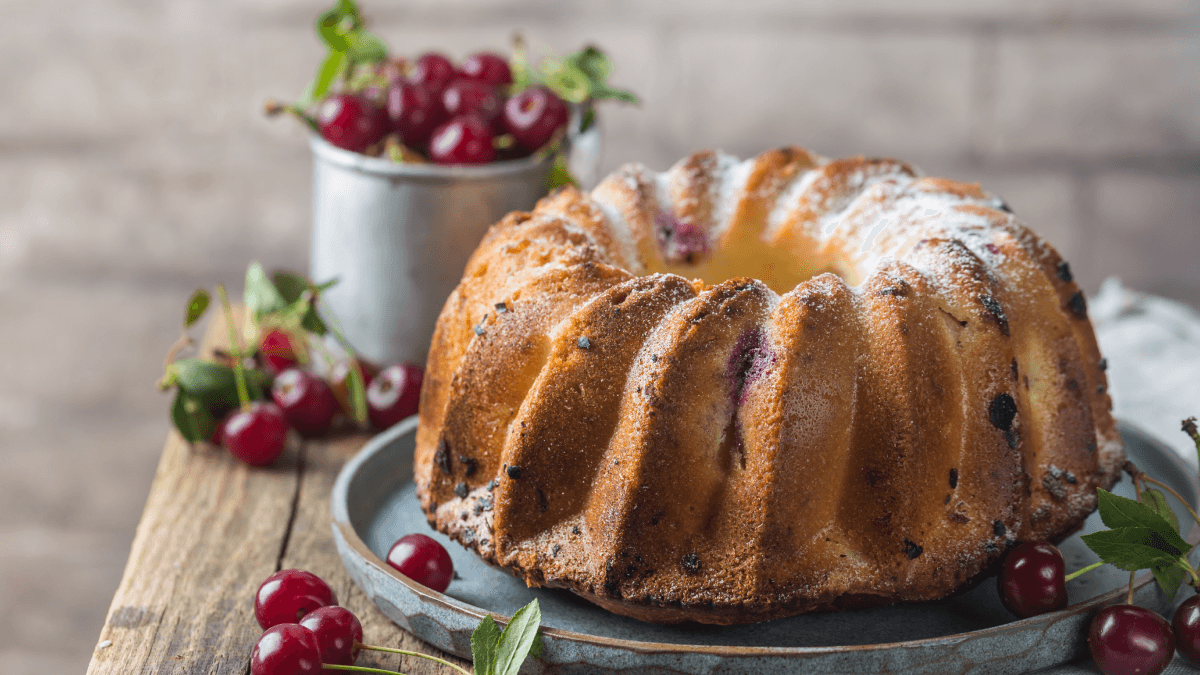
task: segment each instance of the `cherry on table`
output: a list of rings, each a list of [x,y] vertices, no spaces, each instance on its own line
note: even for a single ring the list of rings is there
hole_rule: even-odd
[[[491,52],[479,52],[468,57],[461,65],[460,72],[464,78],[476,80],[493,85],[505,85],[513,83],[513,79],[508,62],[501,56]]]
[[[316,609],[306,615],[299,623],[310,630],[316,635],[320,650],[321,663],[328,664],[353,665],[358,656],[363,636],[361,624],[352,612],[340,606],[333,605]]]
[[[255,596],[254,606],[256,620],[265,629],[278,624],[298,622],[308,613],[321,607],[337,605],[337,599],[331,588],[318,576],[310,572],[294,569],[285,569],[274,573],[261,584]]]
[[[485,164],[494,160],[493,133],[490,123],[472,115],[467,115],[454,118],[437,128],[431,138],[429,148],[430,160],[440,164]]]
[[[317,637],[311,630],[296,623],[281,623],[268,628],[254,646],[250,660],[250,670],[252,675],[315,675],[322,671],[321,652]]]
[[[287,333],[277,330],[270,330],[262,335],[259,345],[259,350],[267,367],[273,374],[277,374],[297,364],[296,356],[289,337]]]
[[[542,147],[551,139],[558,130],[566,125],[570,114],[567,105],[551,91],[543,87],[534,87],[523,91],[508,99],[504,107],[503,122],[506,130],[513,135],[518,144],[531,151]]]
[[[453,575],[453,563],[446,549],[434,539],[423,534],[407,534],[395,542],[389,551],[386,560],[392,567],[412,580],[438,592],[444,592],[449,585]]]
[[[334,146],[360,153],[381,140],[388,130],[388,119],[385,111],[371,102],[362,95],[342,93],[332,95],[325,99],[318,109],[317,120],[322,136]]]
[[[447,114],[452,117],[471,114],[491,124],[497,120],[503,111],[504,100],[495,86],[477,80],[457,79],[442,92],[442,103]]]
[[[457,77],[458,73],[449,59],[440,53],[428,52],[419,56],[414,62],[409,74],[409,81],[424,87],[434,94],[439,94]]]
[[[283,414],[288,424],[304,436],[317,436],[325,434],[331,426],[334,416],[340,408],[338,402],[328,384],[321,378],[308,371],[296,368],[291,368],[282,372],[275,378],[272,388],[272,398]]]
[[[235,411],[224,422],[222,432],[222,440],[225,447],[237,458],[253,466],[264,466],[271,463],[284,452],[288,425],[280,409],[273,403],[254,401],[246,408]]]
[[[1200,666],[1200,595],[1193,595],[1183,602],[1175,612],[1171,622],[1176,640],[1176,647],[1180,654],[1194,665]]]
[[[1050,544],[1042,542],[1026,542],[1019,545],[1006,555],[998,580],[998,588],[1002,602],[1007,609],[1018,617],[1025,618],[1065,608],[1068,600],[1065,584],[1065,561],[1057,548]]]
[[[327,379],[330,387],[334,395],[345,414],[352,417],[354,412],[351,404],[349,390],[349,377],[351,365],[350,359],[336,362],[331,369]],[[381,370],[378,366],[361,358],[355,358],[352,365],[358,370],[363,381],[364,389],[369,386],[373,379]]]
[[[423,368],[413,364],[400,364],[387,367],[375,377],[366,391],[366,399],[368,414],[373,425],[381,429],[388,428],[403,419],[417,413],[419,406],[420,391],[423,380]]]
[[[442,103],[442,96],[431,94],[425,87],[404,82],[392,84],[387,93],[387,112],[393,131],[400,134],[405,145],[414,148],[423,148],[427,143],[435,128],[444,121],[447,115]]]
[[[1140,675],[1158,675],[1168,666],[1175,651],[1175,638],[1171,626],[1162,616],[1148,609],[1131,605],[1120,604],[1107,607],[1098,612],[1090,624],[1088,640],[1089,650],[1096,664],[1104,675],[1122,675],[1136,673]]]

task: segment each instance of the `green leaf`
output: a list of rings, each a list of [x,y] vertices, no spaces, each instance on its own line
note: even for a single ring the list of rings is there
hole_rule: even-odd
[[[365,398],[365,382],[360,368],[354,365],[352,361],[352,365],[348,370],[348,375],[347,379],[348,387],[348,393],[354,420],[361,424],[366,422],[367,418],[367,412]]]
[[[193,325],[202,317],[209,306],[211,301],[211,297],[207,291],[203,289],[197,289],[189,299],[186,307],[184,324],[183,325],[185,330]]]
[[[475,675],[493,675],[495,669],[498,643],[501,637],[501,631],[490,615],[485,615],[471,636],[472,657]]]
[[[1185,577],[1186,572],[1182,567],[1177,564],[1158,566],[1151,568],[1155,579],[1167,600],[1173,600],[1175,597],[1181,584]]]
[[[194,358],[174,361],[168,368],[167,375],[181,391],[200,401],[208,408],[221,406],[238,405],[238,400],[235,377],[232,369],[219,364]],[[271,376],[263,370],[245,370],[245,376],[253,398],[263,398],[271,383]]]
[[[1099,509],[1103,523],[1110,528],[1139,527],[1146,527],[1158,534],[1166,544],[1183,554],[1192,548],[1180,537],[1177,526],[1173,526],[1150,506],[1141,502],[1116,495],[1103,489],[1098,489]]]
[[[560,154],[556,156],[550,172],[547,178],[547,192],[552,191],[560,186],[567,185],[578,187],[578,183],[570,171],[568,162],[564,155]]]
[[[190,442],[196,442],[209,439],[214,431],[216,422],[213,416],[203,401],[181,389],[177,393],[171,408],[171,418],[174,425],[184,439]]]
[[[301,321],[301,327],[310,332],[316,335],[323,336],[328,332],[328,327],[320,316],[314,304],[310,306]]]
[[[536,640],[541,617],[540,608],[536,598],[529,604],[517,611],[509,622],[500,639],[497,648],[495,675],[517,675],[522,664],[531,651]]]
[[[334,80],[343,72],[349,63],[346,53],[342,51],[331,49],[319,68],[316,75],[295,106],[301,110],[306,109],[325,96]]]
[[[1182,553],[1169,546],[1157,532],[1145,527],[1122,527],[1081,536],[1085,544],[1106,562],[1126,571],[1133,571],[1151,568],[1156,566],[1172,564],[1181,557]]]
[[[636,104],[640,102],[637,96],[626,90],[611,88],[604,84],[601,84],[593,87],[592,97],[597,100],[608,99],[614,99],[629,103]]]
[[[1171,508],[1164,494],[1159,490],[1152,488],[1148,488],[1143,491],[1143,503],[1149,506],[1173,527],[1175,531],[1179,532],[1179,524],[1178,517]]]
[[[284,309],[288,304],[274,284],[267,276],[262,266],[257,262],[252,262],[247,270],[245,284],[244,299],[253,319],[257,322],[263,315]]]
[[[271,279],[275,287],[285,302],[289,304],[297,302],[303,294],[311,285],[308,279],[300,275],[284,270],[277,270],[272,275]]]
[[[338,7],[328,10],[319,16],[316,23],[316,28],[318,35],[331,50],[338,52],[345,52],[349,47],[349,42],[341,30],[342,21],[346,15],[340,3]]]
[[[544,70],[544,80],[546,85],[563,100],[574,103],[580,103],[587,99],[592,93],[592,82],[584,72],[577,67],[554,61],[548,60]]]
[[[582,50],[565,58],[564,61],[570,63],[586,74],[594,84],[602,84],[612,72],[612,63],[606,54],[596,47],[589,45]]]
[[[346,52],[354,63],[376,63],[387,58],[387,47],[383,40],[374,34],[364,30],[358,30],[347,35],[349,46]]]
[[[322,292],[334,286],[339,282],[339,278],[336,277],[321,283],[314,286],[315,291]]]

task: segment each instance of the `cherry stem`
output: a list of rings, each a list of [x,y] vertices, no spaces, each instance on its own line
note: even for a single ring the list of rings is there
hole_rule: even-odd
[[[327,325],[337,341],[343,348],[350,362],[347,376],[348,392],[354,419],[360,425],[365,425],[367,418],[365,395],[365,384],[358,362],[355,350],[342,331],[339,323],[335,317],[330,316]]]
[[[1167,491],[1183,504],[1198,525],[1200,525],[1200,516],[1182,497],[1179,493],[1168,485],[1143,473],[1141,473],[1140,479],[1157,486]]]
[[[448,661],[423,653],[379,646],[375,646],[357,643],[357,646],[364,649],[417,657],[433,661],[448,666],[465,675],[471,675],[468,671]]]
[[[1196,446],[1197,450],[1198,458],[1200,458],[1200,429],[1197,428],[1197,421],[1195,417],[1190,417],[1182,421],[1182,430],[1192,438]]]
[[[235,381],[240,404],[243,410],[249,409],[250,401],[246,383],[240,343],[238,339],[231,306],[223,284],[217,284],[216,288],[221,299],[227,325],[230,335],[230,347],[234,361],[234,367]]]
[[[404,675],[396,671],[370,667],[334,664],[322,664],[322,669],[333,670],[340,670],[356,672],[377,673],[387,675]]]
[[[1072,573],[1065,576],[1065,581],[1068,582],[1088,572],[1106,564],[1104,561],[1098,561],[1084,568],[1082,568]]]

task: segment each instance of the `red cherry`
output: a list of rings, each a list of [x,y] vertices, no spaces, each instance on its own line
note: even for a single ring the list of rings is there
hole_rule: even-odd
[[[509,65],[506,59],[492,52],[479,52],[468,57],[462,64],[460,70],[464,78],[476,80],[493,85],[504,85],[513,83],[513,79]]]
[[[494,86],[477,80],[457,79],[442,92],[442,102],[447,114],[452,117],[471,114],[491,124],[500,116],[504,106],[503,98]]]
[[[1194,665],[1200,666],[1200,595],[1193,595],[1183,602],[1176,611],[1172,619],[1172,626],[1175,634],[1177,649],[1184,657]]]
[[[1006,608],[1016,616],[1025,618],[1065,608],[1068,600],[1065,584],[1065,562],[1059,550],[1051,544],[1040,542],[1027,542],[1019,545],[1007,554],[998,580],[1000,597]]]
[[[431,93],[438,94],[442,91],[459,75],[450,60],[443,55],[435,52],[429,52],[419,56],[413,64],[408,81],[426,87]]]
[[[388,131],[388,120],[384,110],[376,106],[361,95],[343,93],[331,95],[322,102],[318,110],[317,119],[322,135],[332,145],[356,152],[363,152],[372,145],[379,142]]]
[[[1098,612],[1090,624],[1088,642],[1089,650],[1096,664],[1104,675],[1122,675],[1136,673],[1140,675],[1157,675],[1163,672],[1170,662],[1175,650],[1175,637],[1168,622],[1155,612],[1137,606],[1121,604],[1107,607]]]
[[[401,57],[392,57],[378,63],[373,66],[374,73],[382,79],[389,83],[396,83],[404,81],[408,66],[407,60]]]
[[[270,330],[263,335],[260,341],[259,351],[272,374],[277,374],[296,365],[296,356],[288,334],[278,330]]]
[[[426,586],[437,592],[444,592],[449,585],[453,575],[453,563],[446,549],[434,539],[424,534],[407,534],[392,545],[386,559],[389,564],[398,571],[416,582]]]
[[[430,141],[429,154],[433,162],[441,164],[484,164],[493,161],[495,154],[493,147],[493,133],[490,124],[474,116],[457,117],[435,129]]]
[[[446,119],[446,113],[442,105],[441,96],[431,94],[425,87],[407,83],[398,83],[392,85],[387,94],[387,112],[394,131],[400,134],[405,145],[415,148],[422,148],[427,144],[434,129]]]
[[[338,402],[328,384],[321,378],[307,371],[295,368],[291,368],[281,373],[274,381],[272,389],[272,398],[283,414],[288,424],[304,436],[320,436],[328,431],[339,408]]]
[[[570,115],[567,105],[549,90],[543,87],[535,87],[521,92],[505,101],[503,120],[506,129],[522,147],[532,151],[544,146],[560,128],[565,126]]]
[[[320,648],[320,661],[325,664],[353,665],[358,656],[363,636],[361,624],[351,611],[339,606],[326,606],[314,610],[306,615],[299,623],[310,630],[316,635]],[[342,671],[326,670],[327,674]]]
[[[318,576],[310,572],[294,569],[285,569],[272,574],[261,584],[255,596],[254,608],[257,621],[265,629],[280,624],[297,622],[310,612],[321,607],[337,605],[337,599],[331,588]]]
[[[250,660],[250,671],[252,675],[315,675],[321,672],[320,647],[316,636],[311,630],[295,623],[282,623],[267,629],[253,648]]]
[[[248,409],[237,410],[226,419],[222,434],[225,447],[236,457],[253,466],[264,466],[271,463],[281,455],[285,447],[287,430],[287,423],[280,409],[272,403],[257,401],[251,403]]]
[[[369,417],[373,425],[380,429],[388,428],[403,419],[417,413],[419,405],[420,390],[423,380],[423,368],[413,364],[402,364],[387,367],[376,376],[366,391],[366,400]]]

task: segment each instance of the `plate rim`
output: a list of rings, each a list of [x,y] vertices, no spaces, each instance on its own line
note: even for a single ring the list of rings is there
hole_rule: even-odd
[[[845,653],[917,649],[934,645],[947,646],[973,639],[997,636],[1038,623],[1045,623],[1047,628],[1059,622],[1110,604],[1127,593],[1127,588],[1118,588],[1060,610],[978,630],[920,639],[862,645],[844,645],[813,647],[749,647],[651,642],[593,635],[559,628],[542,627],[543,635],[559,640],[619,649],[639,654],[703,654],[725,657],[799,657]],[[416,431],[419,417],[411,416],[373,437],[341,469],[330,493],[331,525],[362,558],[364,562],[407,587],[424,601],[465,615],[477,621],[488,615],[501,624],[506,624],[511,617],[473,605],[433,590],[404,576],[381,559],[366,545],[350,521],[348,507],[349,485],[361,466],[400,437]],[[1114,418],[1116,426],[1123,439],[1126,431],[1140,436],[1168,459],[1188,480],[1200,501],[1200,478],[1175,451],[1137,424]],[[1200,525],[1191,519],[1191,527],[1184,539],[1194,546],[1200,545]],[[1135,577],[1135,593],[1154,581],[1152,572],[1146,571]]]

